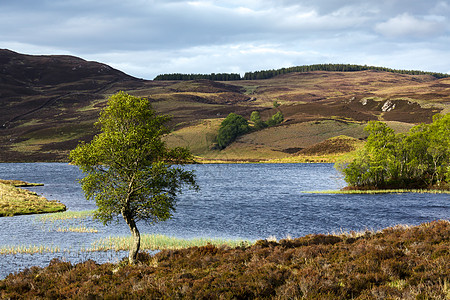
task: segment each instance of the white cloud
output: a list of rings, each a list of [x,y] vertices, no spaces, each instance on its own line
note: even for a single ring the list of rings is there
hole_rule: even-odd
[[[375,30],[385,36],[391,38],[406,37],[421,38],[433,36],[441,34],[443,31],[443,23],[437,20],[424,19],[420,19],[412,16],[407,13],[402,14],[390,19],[386,22],[380,23],[375,26]]]

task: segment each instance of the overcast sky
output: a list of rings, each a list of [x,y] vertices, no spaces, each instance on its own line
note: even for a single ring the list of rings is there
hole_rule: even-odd
[[[189,1],[179,0],[0,0],[0,47],[27,54],[68,54],[105,63],[136,77],[150,79],[161,73],[209,73],[232,72],[237,73],[319,63],[350,63],[450,73],[450,0],[208,0]]]

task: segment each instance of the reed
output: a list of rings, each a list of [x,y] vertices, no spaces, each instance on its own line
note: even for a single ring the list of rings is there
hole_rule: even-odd
[[[79,226],[77,227],[59,227],[55,230],[58,232],[69,232],[86,233],[98,233],[98,230],[95,228],[91,228],[84,226]]]
[[[50,214],[41,215],[36,217],[37,220],[42,222],[44,223],[49,221],[52,222],[61,220],[80,219],[85,219],[93,216],[94,212],[94,210],[87,210],[83,211],[67,211]]]
[[[217,246],[221,246],[225,245],[230,247],[249,246],[253,244],[253,241],[241,240],[234,240],[203,238],[183,239],[156,234],[151,235],[147,234],[143,234],[141,237],[141,248],[142,250],[185,249],[185,248],[205,246],[209,244]],[[123,236],[115,237],[111,236],[109,237],[100,239],[92,243],[91,248],[84,250],[89,251],[107,251],[112,250],[116,251],[129,250],[129,248],[132,243],[132,236]]]
[[[36,254],[51,253],[55,253],[60,252],[60,248],[55,246],[33,245],[29,245],[27,246],[23,245],[20,245],[16,246],[4,246],[0,247],[0,255],[7,255],[28,254]]]

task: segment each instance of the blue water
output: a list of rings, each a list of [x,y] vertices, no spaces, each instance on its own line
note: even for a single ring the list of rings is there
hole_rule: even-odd
[[[331,164],[222,164],[217,165],[193,165],[185,167],[195,171],[201,190],[197,192],[188,190],[180,196],[173,219],[151,226],[144,223],[138,224],[141,233],[156,233],[185,238],[200,237],[233,238],[256,240],[274,236],[281,239],[287,236],[297,237],[312,233],[325,233],[347,230],[379,229],[397,224],[417,224],[438,219],[448,219],[450,215],[450,195],[414,194],[343,195],[301,193],[305,191],[339,189],[346,184]],[[92,258],[100,262],[119,260],[125,253],[86,253],[79,250],[89,247],[93,241],[105,236],[130,234],[127,225],[121,220],[106,227],[90,219],[81,221],[84,226],[97,228],[99,233],[73,233],[56,231],[57,224],[44,224],[32,215],[0,218],[0,247],[18,245],[43,245],[59,247],[62,251],[56,254],[8,255],[0,256],[0,279],[8,274],[34,265],[45,266],[54,256],[75,262]],[[49,199],[59,199],[70,210],[78,211],[95,209],[95,204],[84,199],[82,191],[77,181],[83,176],[77,167],[59,163],[27,163],[23,164],[0,164],[0,178],[25,180],[31,182],[45,183],[43,187],[29,188]],[[63,225],[70,226],[70,220]]]

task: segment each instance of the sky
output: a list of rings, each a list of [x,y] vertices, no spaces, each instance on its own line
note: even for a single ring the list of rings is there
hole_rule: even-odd
[[[138,78],[153,79],[157,74],[172,73],[238,73],[312,64],[331,63],[345,63],[388,67],[392,68],[450,73],[450,0],[221,0],[57,0],[0,0],[0,48],[33,55],[65,54],[77,56],[87,60],[102,62]]]

